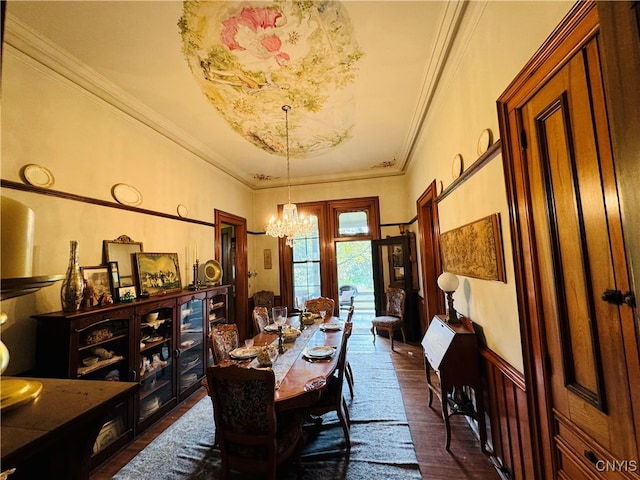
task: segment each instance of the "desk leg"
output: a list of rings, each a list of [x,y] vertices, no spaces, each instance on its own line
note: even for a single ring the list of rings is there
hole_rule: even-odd
[[[426,379],[428,387],[428,406],[430,407],[432,406],[433,392],[431,381],[431,379],[430,366],[428,362],[425,357],[425,369]]]
[[[446,435],[445,449],[449,451],[450,445],[451,432],[450,423],[450,418],[448,400],[448,393],[449,387],[443,384],[441,378],[441,395],[442,415],[445,423]]]

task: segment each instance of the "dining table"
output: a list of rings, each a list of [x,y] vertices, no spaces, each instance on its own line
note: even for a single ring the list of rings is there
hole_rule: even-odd
[[[311,325],[301,325],[300,315],[288,317],[283,328],[289,327],[300,330],[300,334],[293,340],[283,342],[284,353],[280,353],[271,366],[276,378],[275,407],[277,411],[281,411],[308,407],[317,402],[329,378],[336,370],[344,329],[344,322],[337,317],[316,318]],[[268,328],[253,337],[253,346],[258,348],[266,346],[278,348],[278,334],[277,330],[272,331]],[[236,364],[245,366],[249,368],[261,368],[257,358],[252,356],[246,359],[236,359],[232,357],[221,364]],[[314,358],[307,353],[315,347],[333,347],[334,353],[330,356],[323,358]]]

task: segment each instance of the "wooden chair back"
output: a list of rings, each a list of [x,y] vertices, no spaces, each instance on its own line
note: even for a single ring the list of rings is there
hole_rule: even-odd
[[[389,288],[386,293],[386,315],[391,316],[397,317],[401,319],[404,319],[406,293],[403,289],[395,288]]]
[[[261,333],[264,329],[269,323],[269,316],[267,307],[259,306],[258,307],[254,307],[252,316],[253,316],[254,329],[254,333],[257,334]]]
[[[211,345],[214,362],[217,364],[229,359],[230,352],[239,347],[239,339],[238,330],[236,324],[221,324],[213,327],[211,331]]]
[[[273,291],[261,290],[262,291],[255,292],[253,296],[254,307],[267,307],[268,316],[271,316],[271,312],[274,305],[274,299],[275,295]]]
[[[327,314],[327,316],[331,316],[335,314],[335,302],[333,299],[326,297],[317,297],[319,298],[307,299],[305,306],[307,311],[317,314],[321,311],[325,311]]]
[[[235,469],[243,471],[264,472],[275,471],[277,454],[276,429],[277,424],[274,399],[275,387],[275,376],[271,369],[254,369],[231,365],[226,367],[212,366],[207,368],[207,380],[214,407],[215,428],[224,471]]]

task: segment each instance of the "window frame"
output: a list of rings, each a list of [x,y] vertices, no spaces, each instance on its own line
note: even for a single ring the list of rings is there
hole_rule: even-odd
[[[302,203],[297,203],[298,211],[306,216],[315,214],[318,218],[318,224],[320,248],[320,273],[321,295],[336,300],[337,306],[337,294],[338,290],[336,264],[336,242],[351,241],[375,240],[380,238],[380,225],[379,200],[377,196]],[[280,281],[281,303],[292,311],[295,303],[293,288],[293,258],[292,249],[286,245],[285,238],[279,239]],[[339,215],[343,212],[366,211],[370,233],[347,236],[339,234]]]

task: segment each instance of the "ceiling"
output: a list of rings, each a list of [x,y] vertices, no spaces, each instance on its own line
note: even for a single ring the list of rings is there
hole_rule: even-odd
[[[255,1],[189,3],[166,1],[8,1],[5,42],[26,52],[251,187],[258,189],[286,185],[287,174],[284,104],[292,106],[288,114],[291,184],[300,184],[359,179],[402,174],[406,170],[417,135],[455,33],[464,4],[460,2],[434,1],[368,1],[314,2],[311,10],[298,8],[305,3]]]

